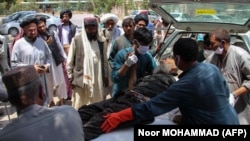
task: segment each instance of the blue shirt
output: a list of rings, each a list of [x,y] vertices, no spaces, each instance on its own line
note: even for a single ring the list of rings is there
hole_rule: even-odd
[[[18,140],[25,141],[71,141],[69,140],[76,141],[84,141],[84,134],[82,126],[82,122],[80,117],[77,111],[71,106],[65,105],[59,106],[55,106],[50,108],[43,106],[38,105],[34,104],[27,107],[21,111],[19,116],[14,120],[10,123],[5,126],[0,132],[0,141],[14,141]]]
[[[149,22],[147,26],[148,30],[150,30],[153,37],[154,37],[154,24],[150,22]]]
[[[138,104],[133,106],[132,110],[136,120],[143,120],[150,119],[158,115],[160,115],[170,111],[178,107],[182,113],[183,124],[197,124],[195,125],[204,124],[239,124],[238,118],[236,113],[233,107],[229,103],[229,89],[227,84],[217,67],[211,64],[205,63],[196,63],[188,70],[182,73],[179,80],[173,84],[165,91],[150,100],[150,101]]]
[[[127,72],[124,76],[120,77],[118,72],[119,70],[125,62],[127,53],[133,52],[133,48],[131,47],[123,49],[122,49],[119,51],[117,53],[114,59],[113,67],[112,72],[112,76],[111,76],[114,83],[113,88],[112,96],[113,96],[119,91],[123,89],[128,88],[129,74],[129,69]],[[146,54],[142,55],[137,55],[138,59],[137,66],[137,79],[142,77],[145,76],[146,73],[152,73],[154,69],[156,66],[156,64],[152,56],[148,51]]]

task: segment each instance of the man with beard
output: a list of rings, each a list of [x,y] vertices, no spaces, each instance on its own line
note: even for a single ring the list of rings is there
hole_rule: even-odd
[[[76,110],[83,105],[92,103],[97,102],[103,100],[103,93],[104,89],[103,88],[108,86],[108,67],[107,58],[105,50],[105,47],[108,43],[99,35],[98,30],[98,22],[94,16],[87,16],[89,17],[84,17],[83,21],[82,32],[74,37],[72,41],[68,56],[67,63],[67,70],[70,82],[73,88],[73,94],[72,98],[73,102],[72,105]]]
[[[63,105],[64,101],[65,100],[62,100],[67,98],[67,94],[66,83],[64,77],[63,69],[62,64],[66,62],[67,57],[65,53],[64,52],[62,45],[61,45],[57,34],[53,31],[50,32],[46,27],[46,18],[44,17],[38,17],[38,32],[40,36],[41,37],[45,40],[49,47],[52,53],[52,59],[53,57],[52,66],[53,81],[54,87],[53,85],[54,91],[54,95],[56,95],[59,99],[59,105]],[[52,100],[50,104],[50,106],[54,106],[55,104],[53,100]]]
[[[106,39],[108,43],[106,51],[107,53],[107,58],[109,57],[111,50],[111,46],[115,39],[123,34],[123,30],[117,26],[118,19],[117,15],[110,13],[103,15],[100,20],[104,25],[103,34]],[[108,65],[109,66],[108,68],[109,76],[108,74],[109,82],[109,87],[105,90],[104,97],[105,99],[107,95],[112,93],[113,84],[111,78],[111,72],[112,70],[110,66]]]
[[[76,32],[76,30],[77,26],[73,24],[70,20],[72,17],[72,11],[68,9],[67,9],[60,11],[60,17],[62,24],[58,26],[58,35],[61,43],[63,47],[66,54],[67,56],[68,54],[69,48],[73,37],[75,36]],[[68,96],[67,100],[71,100],[72,94],[72,89],[70,85],[68,75],[67,77],[67,72],[65,64],[63,63],[62,67],[63,67],[65,82],[66,80],[67,90],[67,96]]]
[[[58,26],[58,32],[59,38],[61,42],[61,43],[63,46],[66,54],[68,54],[69,49],[71,41],[72,41],[72,39],[75,35],[77,26],[73,24],[70,20],[72,17],[72,11],[68,9],[64,10],[63,9],[60,13],[60,18],[62,22],[62,24]]]
[[[45,88],[46,100],[44,104],[46,105],[50,103],[52,99],[53,87],[51,83],[53,81],[51,78],[51,60],[52,58],[51,53],[47,45],[41,37],[37,36],[37,28],[38,20],[35,18],[26,18],[20,23],[20,27],[23,29],[24,33],[23,37],[16,41],[13,48],[11,58],[11,67],[14,68],[20,66],[34,65],[34,66],[36,70],[40,75],[40,76],[43,81],[43,88]]]
[[[111,46],[112,42],[118,37],[122,35],[124,33],[123,29],[119,28],[117,25],[118,20],[119,20],[117,16],[117,15],[110,13],[103,15],[100,20],[104,25],[103,34],[105,38],[106,38],[108,42],[107,53],[107,57],[109,57]]]

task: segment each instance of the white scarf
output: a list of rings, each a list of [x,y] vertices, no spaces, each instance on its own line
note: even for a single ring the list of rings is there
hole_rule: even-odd
[[[84,52],[83,69],[83,83],[89,86],[91,94],[90,97],[94,96],[93,95],[93,90],[95,82],[94,64],[95,60],[96,62],[97,56],[95,52],[92,48],[89,40],[88,40],[84,24],[84,19],[83,17],[82,28],[82,34],[83,48]],[[104,38],[99,35],[99,30],[101,29],[98,29],[97,32],[97,40],[102,42],[103,40],[104,42]]]
[[[83,69],[83,83],[90,87],[91,96],[93,94],[93,90],[95,77],[94,72],[94,59],[92,58],[96,57],[96,55],[94,51],[92,50],[89,40],[88,40],[84,25],[84,20],[83,18],[82,27],[82,34],[83,48],[84,52]]]

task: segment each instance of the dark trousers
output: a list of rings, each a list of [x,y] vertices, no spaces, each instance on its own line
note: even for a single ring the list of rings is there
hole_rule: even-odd
[[[140,102],[133,94],[127,93],[121,93],[123,94],[118,94],[118,95],[109,99],[96,103],[82,106],[78,111],[82,120],[83,124],[83,128],[85,136],[85,140],[87,141],[95,138],[102,134],[101,126],[104,121],[103,115],[105,115],[109,113],[117,112],[132,106],[132,105],[136,103],[140,103]],[[119,128],[132,127],[135,123],[135,121],[128,121],[130,122],[125,122],[121,124],[116,128]]]

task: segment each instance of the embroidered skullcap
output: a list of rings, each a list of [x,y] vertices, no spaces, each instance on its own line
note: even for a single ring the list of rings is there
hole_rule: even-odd
[[[20,23],[20,27],[23,28],[28,25],[32,23],[38,24],[38,22],[37,18],[33,17],[27,17],[23,19],[22,20]]]
[[[87,26],[97,26],[98,24],[97,19],[93,16],[89,17],[84,17],[84,24],[85,28]]]
[[[69,18],[73,17],[72,16],[72,11],[68,9],[64,9],[66,10],[62,10],[60,13],[60,19],[62,19],[64,14],[68,14]]]
[[[118,21],[118,16],[114,14],[110,13],[103,15],[100,20],[103,24],[104,23],[108,21],[109,20],[113,20],[115,23],[115,25]]]
[[[6,88],[8,93],[14,90],[16,90],[21,87],[29,84],[35,80],[39,78],[39,76],[35,69],[36,68],[32,65],[27,65],[29,66],[23,66],[14,68],[14,69],[7,72],[2,76],[2,80],[5,85]]]

